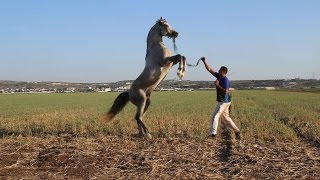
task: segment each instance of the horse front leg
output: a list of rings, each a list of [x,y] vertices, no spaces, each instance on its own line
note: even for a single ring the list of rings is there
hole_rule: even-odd
[[[179,53],[178,55],[172,56],[165,58],[162,62],[161,60],[160,65],[161,67],[166,66],[173,62],[173,66],[178,63],[182,61],[183,59],[187,59],[185,57],[180,55]]]
[[[186,57],[179,54],[174,56],[169,57],[170,60],[169,61],[173,62],[173,65],[175,65],[182,62],[186,60]]]
[[[164,63],[159,65],[164,66],[170,64],[168,63],[173,63],[172,67],[173,65],[174,67],[174,65],[179,63],[179,66],[177,74],[180,80],[181,80],[184,75],[186,64],[186,58],[185,56],[181,56],[180,54],[166,58],[164,62],[162,62]]]
[[[181,59],[182,60],[180,60],[177,74],[180,80],[182,80],[183,77],[186,69],[186,59],[183,55]]]
[[[181,56],[179,53],[178,55],[170,57],[172,62],[173,62],[173,65],[177,64],[178,62],[179,64],[177,75],[181,81],[182,77],[183,78],[185,72],[186,66],[186,58],[185,56]]]

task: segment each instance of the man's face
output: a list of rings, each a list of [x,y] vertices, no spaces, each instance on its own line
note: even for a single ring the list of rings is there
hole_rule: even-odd
[[[222,75],[226,75],[225,71],[224,70],[220,68],[219,70],[219,74]]]

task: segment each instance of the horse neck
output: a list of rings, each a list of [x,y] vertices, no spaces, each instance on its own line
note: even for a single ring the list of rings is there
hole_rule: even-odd
[[[154,25],[150,30],[148,34],[147,41],[147,50],[154,44],[161,43],[163,42],[162,37],[159,32],[157,28],[157,25]]]

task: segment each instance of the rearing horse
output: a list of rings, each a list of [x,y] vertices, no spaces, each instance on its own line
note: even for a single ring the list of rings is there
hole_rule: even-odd
[[[150,30],[147,39],[147,48],[145,60],[145,67],[143,71],[133,83],[129,91],[119,94],[115,100],[112,106],[107,113],[103,118],[104,121],[108,121],[112,119],[117,114],[122,110],[129,100],[137,107],[137,111],[135,117],[138,127],[139,135],[151,139],[152,137],[148,129],[145,125],[142,120],[144,115],[148,108],[151,102],[150,97],[151,93],[165,77],[168,73],[172,66],[180,62],[178,74],[180,78],[182,74],[183,75],[186,58],[178,54],[179,55],[172,56],[172,52],[167,48],[163,42],[162,37],[164,36],[175,39],[178,35],[178,32],[171,28],[167,21],[161,17],[156,23]]]

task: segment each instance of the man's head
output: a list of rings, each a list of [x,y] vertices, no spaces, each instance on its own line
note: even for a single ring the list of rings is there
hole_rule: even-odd
[[[219,70],[219,74],[225,76],[227,74],[228,70],[228,68],[224,66],[221,66]]]

